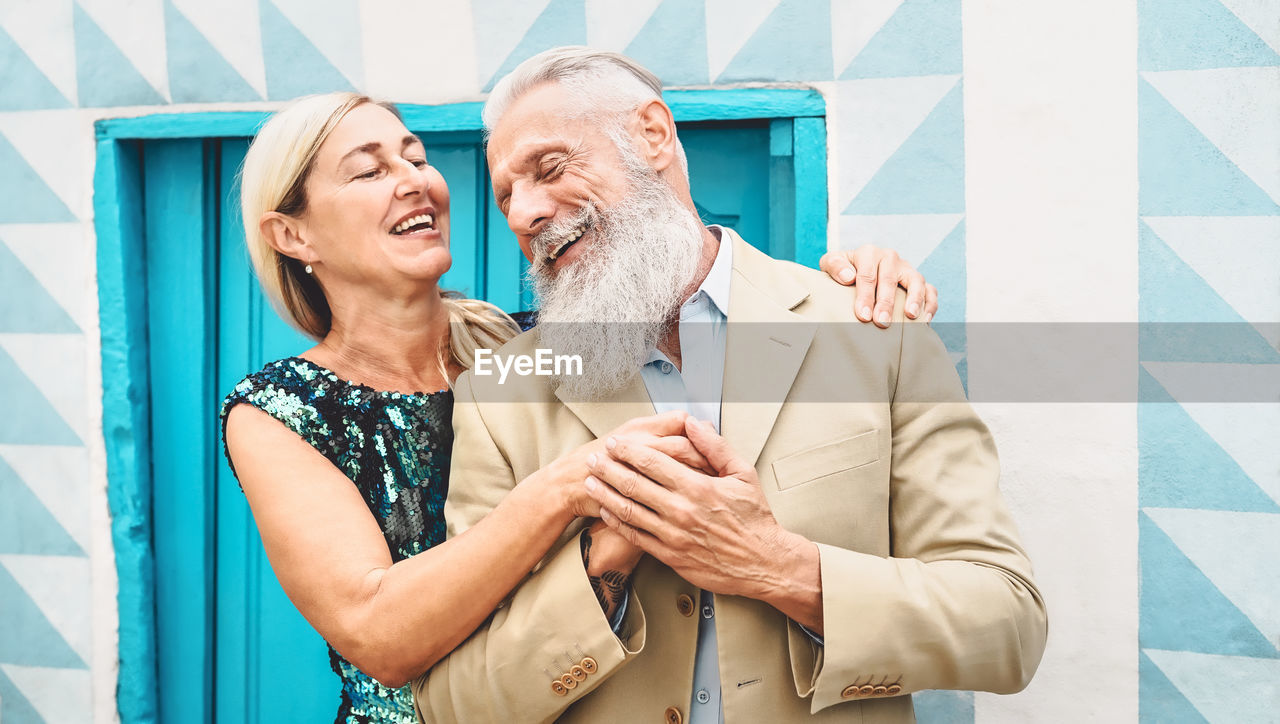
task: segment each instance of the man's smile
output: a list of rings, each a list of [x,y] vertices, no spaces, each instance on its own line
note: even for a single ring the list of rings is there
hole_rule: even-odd
[[[583,222],[566,237],[549,253],[545,259],[547,263],[552,265],[583,237],[590,225],[588,222]]]

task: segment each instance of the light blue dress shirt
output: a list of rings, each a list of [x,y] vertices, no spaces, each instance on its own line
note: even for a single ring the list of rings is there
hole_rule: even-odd
[[[677,368],[662,352],[654,348],[640,374],[657,413],[683,409],[697,419],[712,422],[716,430],[720,430],[722,391],[726,350],[727,316],[732,264],[732,245],[720,232],[719,227],[709,227],[721,240],[713,265],[697,291],[681,306],[679,327],[681,368]],[[723,721],[717,651],[714,594],[702,590],[698,610],[699,624],[693,683],[693,695],[689,710],[688,724],[711,724]]]

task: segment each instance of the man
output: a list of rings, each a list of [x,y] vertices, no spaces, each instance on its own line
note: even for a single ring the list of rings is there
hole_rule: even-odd
[[[694,208],[675,127],[655,77],[623,56],[567,47],[528,60],[496,87],[484,111],[495,196],[525,251],[542,304],[541,324],[496,353],[533,356],[539,347],[578,357],[584,373],[507,378],[464,374],[455,385],[455,444],[447,518],[452,535],[473,525],[522,479],[550,472],[582,476],[606,522],[577,526],[491,621],[413,686],[419,713],[425,721],[602,721],[679,722],[911,721],[910,692],[935,687],[1013,692],[1025,687],[1040,660],[1047,632],[1044,608],[997,486],[998,466],[990,435],[968,406],[946,352],[928,325],[899,322],[886,331],[854,323],[852,292],[811,270],[767,258],[726,229],[702,227]],[[656,410],[692,414],[679,441],[640,437],[622,424]]]

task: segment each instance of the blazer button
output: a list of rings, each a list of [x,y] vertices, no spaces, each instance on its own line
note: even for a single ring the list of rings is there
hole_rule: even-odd
[[[682,724],[683,720],[683,717],[679,709],[673,706],[666,709],[664,715],[664,721],[667,724]]]
[[[859,687],[858,691],[860,696],[866,697],[872,695],[874,692],[874,687],[869,684]]]
[[[842,690],[841,697],[847,699],[856,697],[860,691],[857,685],[849,685]]]
[[[887,694],[887,687],[883,686],[875,686],[872,693],[876,696],[883,696]]]
[[[692,598],[686,594],[680,594],[676,600],[677,609],[683,616],[688,617],[692,616],[694,609],[694,604]],[[669,708],[669,712],[675,710]]]
[[[551,683],[551,689],[555,695],[563,697],[567,695],[568,689],[558,678]]]
[[[902,692],[902,688],[899,684],[894,684],[887,687],[887,692],[885,693],[889,696],[893,696],[897,695]]]
[[[569,675],[579,683],[587,678],[587,673],[581,665],[574,665],[569,670]]]
[[[570,674],[565,674],[558,679],[562,685],[569,690],[575,689],[579,682],[573,678]]]
[[[598,664],[593,658],[588,656],[583,658],[580,664],[583,669],[588,675],[596,673],[598,670]]]

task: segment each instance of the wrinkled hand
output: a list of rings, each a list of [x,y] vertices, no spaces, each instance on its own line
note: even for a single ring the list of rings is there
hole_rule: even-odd
[[[886,327],[890,324],[894,307],[896,288],[901,285],[907,292],[905,313],[908,318],[929,322],[938,309],[938,292],[935,286],[926,282],[923,275],[891,249],[883,249],[869,244],[852,251],[843,250],[828,252],[822,256],[819,267],[835,280],[843,285],[856,284],[855,314],[862,321],[874,321],[877,326]]]
[[[563,508],[571,517],[599,518],[599,506],[584,490],[582,483],[589,474],[589,460],[594,456],[600,457],[606,454],[605,440],[597,439],[561,456],[526,479],[526,483],[536,481],[563,496]],[[608,437],[621,435],[629,437],[688,465],[708,469],[708,464],[705,458],[690,442],[684,433],[687,413],[679,410],[662,414],[632,419],[612,431]]]
[[[586,485],[592,498],[600,504],[602,519],[627,539],[671,568],[688,582],[710,591],[767,600],[780,588],[790,585],[778,568],[794,563],[798,546],[813,545],[782,528],[772,514],[753,467],[736,454],[710,424],[689,419],[685,433],[712,466],[713,475],[690,467],[635,434],[616,434],[607,439],[608,454],[596,458]]]

